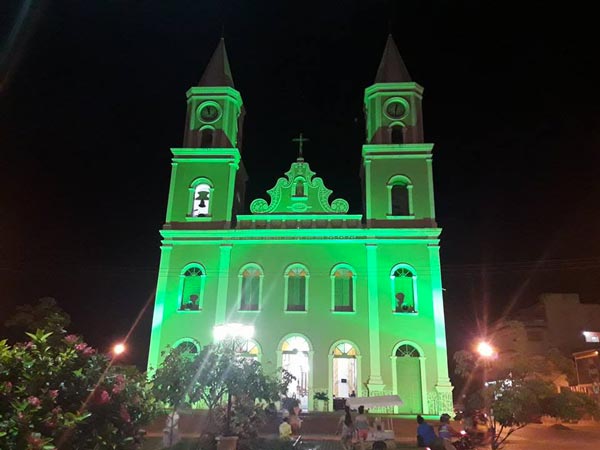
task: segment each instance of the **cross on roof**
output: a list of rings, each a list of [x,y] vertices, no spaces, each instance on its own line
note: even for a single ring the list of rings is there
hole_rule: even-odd
[[[303,133],[301,132],[300,132],[298,137],[292,139],[292,142],[297,142],[299,146],[299,153],[298,160],[303,160],[303,143],[309,141],[309,139],[303,137]]]

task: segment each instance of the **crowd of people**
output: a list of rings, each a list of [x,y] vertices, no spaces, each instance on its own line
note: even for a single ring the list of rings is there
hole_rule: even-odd
[[[470,414],[458,418],[462,419],[464,430],[458,431],[450,424],[451,415],[441,414],[437,431],[421,415],[417,415],[417,443],[419,447],[426,447],[432,450],[462,450],[466,435],[481,443],[485,443],[490,437],[485,418],[475,414]],[[358,413],[353,417],[349,406],[345,406],[344,415],[340,417],[336,432],[341,438],[341,445],[344,450],[353,450],[357,447],[361,450],[365,450],[367,441],[373,441],[371,448],[375,450],[383,450],[387,448],[384,438],[378,439],[383,434],[380,418],[375,418],[372,422],[368,417],[363,406],[358,406]],[[292,434],[299,434],[301,421],[299,419],[298,411],[293,411],[289,416],[283,417],[282,422],[279,427],[280,439],[291,440]]]
[[[464,447],[463,443],[466,436],[473,438],[473,440],[481,444],[489,443],[490,435],[485,418],[477,414],[470,414],[462,417],[464,430],[460,431],[455,430],[450,424],[450,415],[443,413],[440,417],[440,421],[437,435],[432,425],[428,424],[421,415],[417,415],[417,441],[419,447],[427,447],[433,450],[457,450]]]

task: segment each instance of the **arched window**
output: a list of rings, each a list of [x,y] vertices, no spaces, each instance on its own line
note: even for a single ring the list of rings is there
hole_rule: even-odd
[[[239,354],[244,357],[252,359],[258,359],[260,354],[260,349],[258,345],[254,340],[249,339],[242,342],[237,346],[236,351]]]
[[[305,180],[302,178],[297,178],[295,181],[294,196],[295,197],[304,197],[306,196],[305,189]]]
[[[204,283],[204,279],[205,275],[203,269],[197,265],[192,265],[184,270],[181,276],[181,285],[180,310],[184,310],[197,311],[202,309],[202,298]]]
[[[391,132],[391,143],[394,144],[403,144],[404,142],[404,127],[400,125],[396,125],[391,128],[390,134]]]
[[[393,310],[397,313],[416,313],[416,276],[413,270],[407,266],[401,265],[394,268],[391,275],[392,285],[392,289],[394,304]]]
[[[397,357],[413,357],[417,358],[420,357],[419,351],[414,347],[408,344],[403,344],[398,347],[398,348],[395,355]]]
[[[261,291],[261,286],[263,274],[261,269],[255,265],[249,265],[244,267],[240,273],[240,310],[245,311],[257,311],[259,307]]]
[[[409,195],[407,186],[405,185],[397,184],[392,187],[391,192],[391,200],[392,216],[406,216],[410,215],[409,206],[408,195]]]
[[[194,187],[193,196],[192,217],[204,217],[209,215],[210,207],[211,194],[212,188],[208,183],[204,182],[200,182]]]
[[[400,175],[396,175],[389,180],[387,184],[389,197],[388,202],[388,215],[395,217],[409,217],[413,215],[412,196],[412,183],[407,177]]]
[[[200,148],[211,148],[213,147],[213,143],[214,131],[212,128],[205,128],[200,131],[201,135],[200,140]]]
[[[332,273],[333,295],[333,310],[341,312],[350,312],[354,311],[354,273],[349,267],[335,267]]]
[[[306,268],[300,265],[295,265],[287,269],[285,276],[286,277],[287,299],[287,311],[306,311],[307,283],[308,272]]]
[[[183,338],[175,343],[174,348],[179,351],[184,355],[191,355],[198,354],[200,350],[200,346],[198,342],[193,339],[189,338]]]

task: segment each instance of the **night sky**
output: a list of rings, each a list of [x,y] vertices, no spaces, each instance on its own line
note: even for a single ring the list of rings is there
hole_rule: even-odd
[[[413,79],[424,87],[424,122],[427,141],[434,142],[434,175],[438,224],[443,227],[442,258],[450,353],[466,344],[485,322],[496,318],[510,306],[530,305],[541,292],[579,292],[585,301],[600,301],[600,168],[600,102],[597,27],[590,12],[564,4],[555,10],[546,1],[496,2],[468,1],[224,1],[174,0],[35,1],[27,19],[10,34],[22,2],[9,0],[0,13],[2,45],[0,108],[0,322],[18,305],[52,295],[73,318],[73,329],[102,350],[127,332],[154,293],[159,256],[159,230],[164,220],[170,171],[170,147],[181,146],[185,115],[185,91],[198,82],[223,30],[234,79],[246,106],[243,157],[249,176],[247,202],[265,195],[296,157],[297,147],[289,141],[301,131],[311,140],[305,147],[305,158],[334,194],[350,201],[350,213],[361,213],[359,169],[364,130],[362,103],[364,88],[373,82],[388,31],[392,32]],[[150,328],[151,306],[132,333],[130,362],[145,363]]]

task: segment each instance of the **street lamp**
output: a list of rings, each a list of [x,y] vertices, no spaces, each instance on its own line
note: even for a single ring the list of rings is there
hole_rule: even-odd
[[[495,349],[488,342],[482,341],[477,345],[477,352],[480,356],[481,357],[487,359],[491,359],[496,353]]]
[[[115,344],[113,348],[113,353],[115,356],[119,356],[125,352],[126,350],[126,346],[122,342]]]

